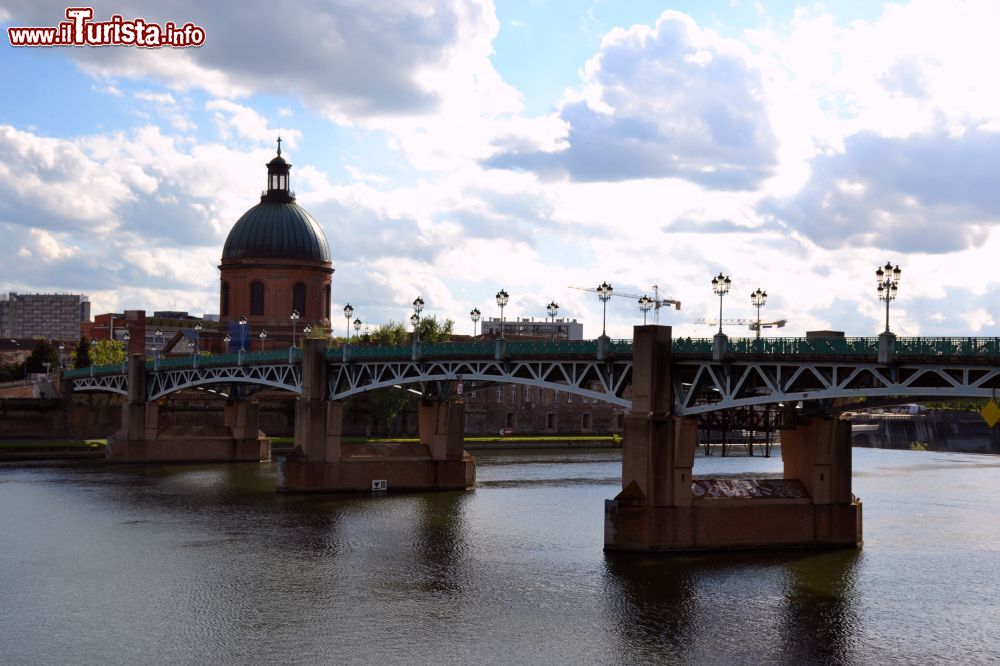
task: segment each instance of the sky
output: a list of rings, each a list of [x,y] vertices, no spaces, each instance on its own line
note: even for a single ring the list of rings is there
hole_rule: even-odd
[[[602,306],[594,293],[572,288],[610,283],[617,292],[677,299],[683,307],[659,311],[676,336],[710,337],[720,304],[710,282],[720,271],[733,281],[721,304],[725,318],[755,318],[749,294],[759,288],[769,294],[760,316],[789,322],[765,335],[796,335],[822,328],[868,337],[885,329],[885,304],[876,295],[874,270],[889,261],[903,270],[897,299],[891,303],[891,329],[905,336],[1000,336],[1000,280],[994,264],[1000,256],[1000,40],[996,36],[1000,7],[995,1],[696,2],[525,0],[519,2],[350,0],[291,3],[123,0],[94,7],[96,21],[111,17],[202,26],[206,40],[200,48],[12,47],[6,27],[58,25],[67,6],[44,0],[0,0],[0,275],[0,291],[85,293],[94,313],[135,309],[217,313],[221,249],[231,227],[260,197],[279,133],[298,199],[327,234],[333,260],[333,312],[349,302],[366,326],[408,319],[413,298],[423,297],[426,315],[454,319],[458,333],[472,333],[471,308],[499,317],[494,295],[502,288],[511,294],[505,317],[543,319],[550,300],[559,303],[559,315],[583,322],[585,338],[601,334]],[[625,339],[643,317],[634,298],[613,297],[607,305],[607,333]],[[729,335],[753,335],[745,325],[726,325]]]

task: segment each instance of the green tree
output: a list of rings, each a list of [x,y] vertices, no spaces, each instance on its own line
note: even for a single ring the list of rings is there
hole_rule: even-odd
[[[101,366],[119,364],[123,363],[126,357],[126,353],[124,343],[118,340],[110,340],[102,339],[92,346],[90,353],[90,357],[94,365]]]
[[[91,366],[90,349],[90,344],[85,336],[81,337],[74,350],[73,355],[73,368],[83,368]]]
[[[33,349],[26,361],[28,373],[39,373],[46,372],[46,365],[51,369],[57,369],[59,357],[58,351],[47,339],[38,338]]]
[[[382,345],[395,345],[410,344],[413,340],[413,334],[409,327],[402,323],[390,321],[389,323],[380,326],[369,335],[372,343]],[[435,315],[421,318],[419,325],[420,337],[421,342],[441,342],[450,340],[453,333],[454,322],[449,319],[439,322]]]

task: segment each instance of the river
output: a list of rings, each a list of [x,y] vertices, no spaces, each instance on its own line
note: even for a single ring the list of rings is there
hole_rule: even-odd
[[[680,556],[613,555],[602,553],[603,502],[619,490],[620,459],[617,451],[478,452],[478,486],[473,492],[357,497],[276,495],[273,465],[132,466],[0,464],[0,664],[287,663],[713,664],[718,663],[997,663],[1000,657],[1000,458],[981,455],[854,449],[854,492],[864,500],[865,547],[857,550],[695,554]],[[698,457],[694,474],[713,477],[746,473],[781,476],[780,458]]]

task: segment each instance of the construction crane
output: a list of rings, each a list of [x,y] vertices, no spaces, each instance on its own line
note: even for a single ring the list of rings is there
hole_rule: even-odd
[[[659,286],[654,284],[651,288],[654,295],[651,299],[646,293],[633,290],[613,290],[611,295],[623,297],[638,300],[644,297],[648,299],[654,309],[654,322],[659,323],[659,311],[662,306],[667,305],[673,305],[676,311],[681,309],[681,302],[677,300],[665,298],[661,299],[659,295]],[[573,286],[569,288],[586,291],[594,293],[599,293],[596,288]]]
[[[722,325],[748,325],[751,331],[757,331],[757,319],[733,318],[722,318]],[[763,329],[768,328],[783,328],[787,322],[786,318],[772,321],[761,321],[759,326]],[[700,318],[694,321],[695,324],[703,324],[715,326],[719,325],[719,319],[712,319]]]

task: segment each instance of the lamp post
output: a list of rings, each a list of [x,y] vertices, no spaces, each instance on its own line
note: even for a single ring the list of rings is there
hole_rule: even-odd
[[[473,337],[476,338],[477,325],[481,317],[481,311],[477,308],[475,308],[470,311],[470,317],[474,325],[474,332]]]
[[[239,320],[239,324],[241,327],[241,352],[246,351],[247,335],[247,318],[244,314]]]
[[[304,338],[306,338],[310,335],[312,331],[312,327],[308,324],[306,324],[303,330],[303,334]]]
[[[419,296],[412,302],[414,313],[410,320],[414,325],[415,342],[419,342],[419,330],[420,316],[425,304],[424,300]],[[416,319],[414,324],[414,316]]]
[[[720,271],[720,274],[712,279],[712,284],[713,292],[719,296],[720,300],[719,329],[718,334],[722,336],[722,299],[730,291],[731,281],[729,277],[724,275]]]
[[[350,321],[352,316],[354,312],[354,308],[348,303],[343,310],[347,326],[346,327],[347,342],[350,343]]]
[[[360,337],[360,330],[362,326],[362,321],[357,317],[354,321],[353,325],[355,332],[355,337]]]
[[[63,369],[64,365],[64,361],[63,354],[65,346],[62,342],[58,347],[59,353],[59,369]]]
[[[894,267],[888,261],[884,268],[882,267],[878,268],[876,272],[877,292],[879,299],[885,301],[886,305],[886,323],[885,332],[887,335],[890,331],[889,324],[889,305],[891,301],[897,298],[898,286],[901,275],[901,270],[898,265]]]
[[[761,336],[761,327],[760,308],[766,304],[767,294],[759,288],[751,294],[751,302],[757,311],[756,334],[758,340]]]
[[[647,315],[649,311],[653,306],[653,300],[648,297],[649,296],[644,295],[638,300],[638,304],[641,311],[643,315],[643,326],[647,325]]]
[[[504,339],[504,309],[509,301],[509,294],[503,289],[502,289],[496,293],[496,303],[500,308],[501,312],[500,335],[500,339]]]
[[[555,336],[556,329],[555,324],[555,318],[558,313],[559,306],[556,302],[552,301],[546,306],[547,315],[551,318],[552,328],[551,336],[551,340],[554,340]]]
[[[196,344],[194,340],[189,340],[187,345],[192,357],[192,363],[194,363],[196,358]]]
[[[420,318],[415,312],[410,316],[409,320],[414,329],[414,343],[419,342],[419,324]]]
[[[195,335],[195,339],[196,353],[200,354],[200,333],[203,328],[202,322],[197,322],[194,327]]]
[[[162,344],[163,333],[161,328],[157,328],[154,333],[154,343],[153,345],[155,362],[154,364],[158,370],[158,362],[160,354],[160,348]]]
[[[227,334],[223,339],[225,344],[225,350],[227,354],[229,350],[229,345],[231,341],[231,336]]]
[[[597,294],[603,305],[602,332],[602,337],[606,337],[606,306],[613,293],[613,287],[605,281],[597,287]]]
[[[292,322],[293,333],[292,338],[292,347],[296,347],[296,326],[297,322],[300,317],[300,313],[296,310],[293,309],[289,317]]]
[[[259,334],[259,336],[261,344],[261,352],[265,351],[264,350],[264,345],[267,334],[266,330],[262,330]]]

